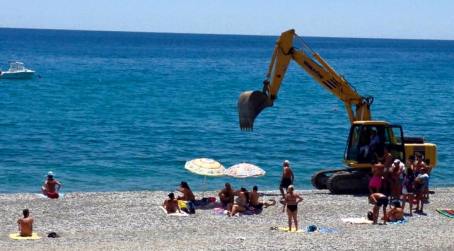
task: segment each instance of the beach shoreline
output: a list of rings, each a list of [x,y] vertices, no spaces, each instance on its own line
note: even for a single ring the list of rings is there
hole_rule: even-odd
[[[300,190],[304,200],[299,208],[300,229],[305,229],[309,224],[336,230],[331,233],[286,233],[271,229],[275,227],[284,227],[287,223],[287,216],[282,213],[282,207],[278,205],[263,210],[262,214],[229,218],[224,215],[215,215],[212,209],[197,210],[195,215],[184,217],[169,217],[159,207],[168,192],[158,191],[128,192],[99,192],[67,193],[63,199],[49,200],[30,193],[0,194],[0,250],[175,250],[300,250],[304,249],[329,250],[333,249],[346,250],[394,249],[419,250],[454,250],[454,239],[452,233],[454,226],[454,220],[436,213],[435,209],[452,207],[454,203],[454,187],[433,188],[435,193],[431,195],[430,202],[424,208],[427,215],[414,214],[405,224],[372,225],[368,224],[359,225],[343,223],[340,218],[364,217],[371,208],[365,196],[341,195],[331,195],[327,191],[313,190]],[[29,208],[35,220],[34,230],[44,238],[34,241],[16,241],[8,238],[8,234],[17,231],[16,222],[24,208]],[[279,193],[275,191],[266,191],[265,199],[278,198]],[[56,239],[44,237],[51,231],[57,232],[61,237]],[[215,196],[213,191],[202,193],[206,196]],[[203,195],[199,191],[196,196]]]

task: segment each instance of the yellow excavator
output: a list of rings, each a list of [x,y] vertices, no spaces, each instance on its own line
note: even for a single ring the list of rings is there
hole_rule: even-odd
[[[293,60],[298,64],[318,83],[344,103],[351,125],[344,155],[344,167],[331,170],[322,170],[312,175],[312,185],[318,189],[329,189],[331,193],[362,193],[367,191],[372,164],[380,159],[386,151],[392,154],[393,158],[399,159],[403,162],[413,159],[417,156],[422,158],[433,169],[437,164],[436,145],[425,142],[423,137],[405,137],[401,126],[382,121],[372,120],[371,107],[374,99],[370,96],[361,96],[349,82],[335,71],[323,58],[309,47],[292,29],[282,33],[276,43],[270,64],[264,81],[262,90],[256,91],[248,91],[241,93],[238,102],[239,123],[242,130],[252,130],[255,119],[262,110],[273,105],[278,93],[289,63]],[[302,49],[295,48],[293,42],[295,38],[300,38],[302,42]]]

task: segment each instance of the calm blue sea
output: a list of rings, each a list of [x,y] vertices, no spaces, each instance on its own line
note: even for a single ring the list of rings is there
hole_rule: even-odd
[[[263,189],[277,189],[282,160],[289,159],[295,171],[297,188],[310,188],[310,176],[317,170],[329,167],[340,167],[349,126],[343,104],[317,84],[293,62],[287,73],[277,103],[258,118],[253,133],[239,131],[236,109],[237,96],[244,90],[259,89],[267,69],[276,37],[254,36],[104,32],[9,29],[0,29],[0,65],[3,70],[7,69],[9,60],[20,60],[36,71],[40,78],[16,81],[0,80],[0,192],[38,192],[47,171],[52,170],[63,183],[66,191],[172,190],[184,179],[196,190],[220,188],[226,180],[238,185],[258,185]],[[439,166],[432,173],[431,184],[438,186],[454,186],[454,146],[454,41],[401,40],[333,38],[309,38],[305,40],[353,84],[362,95],[374,95],[373,118],[403,124],[406,136],[421,136],[438,145]],[[184,170],[184,161],[199,157],[210,157],[218,160],[227,167],[239,162],[249,162],[259,165],[268,172],[263,178],[241,180],[222,178],[203,179]]]

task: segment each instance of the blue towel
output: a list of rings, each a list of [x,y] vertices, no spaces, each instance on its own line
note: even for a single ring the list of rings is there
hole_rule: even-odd
[[[388,222],[386,223],[393,224],[404,224],[408,222],[408,221],[405,217],[404,219],[397,221],[392,222]]]

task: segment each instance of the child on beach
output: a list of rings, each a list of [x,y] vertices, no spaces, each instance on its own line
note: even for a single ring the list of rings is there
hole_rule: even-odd
[[[19,230],[20,236],[25,237],[27,237],[32,236],[33,230],[33,218],[31,217],[28,209],[24,209],[23,212],[23,218],[21,218],[17,221]]]
[[[386,224],[387,216],[386,208],[388,205],[388,200],[387,196],[381,193],[374,193],[369,196],[369,202],[374,205],[373,210],[373,224],[377,224],[378,219],[379,215],[379,210],[381,206],[383,209],[383,224]]]
[[[292,185],[288,186],[287,194],[285,195],[283,213],[287,207],[288,225],[289,231],[291,231],[292,227],[292,218],[295,226],[295,231],[298,231],[298,221],[297,217],[298,209],[298,203],[299,203],[304,200],[303,199],[300,195],[294,192],[294,187],[295,186]]]
[[[169,193],[168,196],[169,198],[164,201],[163,206],[166,210],[168,214],[172,213],[176,213],[178,211],[180,214],[181,212],[181,211],[178,205],[178,201],[175,198],[174,193]]]
[[[51,171],[49,171],[47,175],[47,179],[45,180],[44,184],[41,189],[43,194],[49,198],[55,199],[59,198],[59,191],[62,186],[62,185],[59,181],[54,178],[54,173]]]

